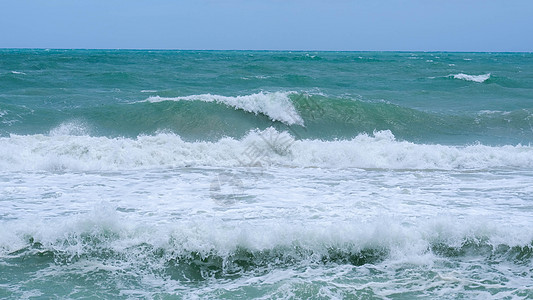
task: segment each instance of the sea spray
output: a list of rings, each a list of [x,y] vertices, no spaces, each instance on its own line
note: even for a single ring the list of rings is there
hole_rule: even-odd
[[[208,166],[227,167],[244,167],[254,165],[253,158],[246,159],[246,153],[253,149],[260,152],[263,165],[298,167],[389,169],[471,170],[493,168],[529,169],[533,167],[533,149],[529,146],[521,145],[513,146],[509,145],[497,147],[478,144],[461,146],[418,144],[405,141],[398,141],[390,131],[379,131],[372,134],[362,134],[350,140],[324,141],[318,140],[297,140],[288,132],[279,132],[272,128],[268,128],[264,131],[252,130],[243,139],[223,138],[214,142],[186,142],[177,135],[168,133],[132,138],[115,138],[72,135],[48,135],[13,136],[0,139],[1,167],[5,170],[19,171],[24,170],[113,170]]]

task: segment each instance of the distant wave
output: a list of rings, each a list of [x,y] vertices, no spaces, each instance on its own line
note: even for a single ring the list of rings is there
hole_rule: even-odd
[[[458,79],[480,83],[484,82],[489,79],[491,75],[490,73],[479,75],[470,75],[462,73],[458,73],[460,74],[452,74],[448,76],[455,78],[453,79]]]
[[[232,107],[257,114],[260,113],[265,115],[275,121],[279,121],[289,125],[304,125],[304,121],[295,108],[290,99],[289,96],[292,92],[282,92],[264,93],[258,93],[249,95],[232,97],[208,94],[194,95],[182,97],[163,97],[155,96],[147,98],[145,101],[155,103],[153,102],[172,101],[192,101],[215,102],[221,103]]]
[[[342,140],[351,139],[364,132],[370,133],[376,130],[391,130],[399,139],[419,142],[448,143],[452,139],[457,145],[479,141],[486,144],[505,144],[530,143],[533,139],[531,124],[533,113],[530,109],[507,110],[506,114],[492,114],[469,112],[462,114],[445,114],[420,110],[383,101],[371,102],[356,99],[330,96],[326,94],[299,92],[279,92],[261,93],[232,97],[207,94],[168,98],[147,96],[141,101],[85,107],[76,107],[54,110],[43,107],[30,110],[24,106],[0,103],[0,136],[38,134],[107,136],[112,137],[122,136],[131,138],[141,135],[150,135],[162,131],[173,132],[188,141],[216,141],[223,137],[243,138],[250,130],[258,129],[263,130],[272,126],[279,130],[289,130],[298,139]]]
[[[509,145],[496,147],[482,145],[456,146],[417,144],[405,141],[397,141],[389,130],[375,132],[373,135],[361,134],[350,140],[325,141],[321,140],[296,140],[290,133],[269,128],[265,130],[251,130],[243,139],[223,138],[214,142],[185,142],[179,136],[172,133],[161,133],[151,136],[139,136],[135,138],[118,138],[65,135],[59,133],[68,133],[72,130],[77,134],[84,133],[76,123],[53,130],[53,135],[30,135],[26,136],[12,135],[8,137],[0,138],[0,169],[6,170],[122,170],[144,168],[195,167],[206,166],[226,167],[275,166],[337,168],[390,169],[442,169],[528,168],[533,168],[533,147],[520,145],[514,146]]]

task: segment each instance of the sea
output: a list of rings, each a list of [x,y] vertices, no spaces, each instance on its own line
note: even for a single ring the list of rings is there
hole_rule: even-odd
[[[493,299],[533,299],[533,53],[234,51],[0,49],[0,299]]]

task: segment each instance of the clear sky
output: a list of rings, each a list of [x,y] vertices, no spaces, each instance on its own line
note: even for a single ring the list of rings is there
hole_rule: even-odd
[[[481,51],[533,51],[533,0],[413,0],[409,1],[391,0],[368,0],[358,1],[336,0],[173,0],[0,0],[0,48],[107,48],[160,49],[237,49],[268,50],[364,50]]]

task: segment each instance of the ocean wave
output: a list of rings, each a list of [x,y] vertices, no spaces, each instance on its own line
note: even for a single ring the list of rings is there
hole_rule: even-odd
[[[199,167],[203,166],[240,167],[280,166],[292,167],[410,169],[435,169],[448,170],[452,169],[529,168],[533,167],[533,147],[522,145],[488,146],[480,144],[464,146],[453,146],[422,144],[396,140],[393,134],[388,130],[375,132],[371,135],[361,134],[350,140],[325,141],[321,140],[296,140],[289,132],[268,128],[264,130],[252,130],[244,138],[236,139],[227,137],[214,142],[186,142],[174,133],[159,133],[155,135],[132,138],[116,138],[66,135],[12,135],[8,137],[0,138],[0,167],[4,170],[119,170],[145,168]]]
[[[476,82],[478,83],[482,83],[489,79],[491,76],[491,74],[490,73],[479,75],[470,75],[462,73],[458,73],[460,74],[453,74],[449,75],[449,77],[453,77],[455,79],[459,79],[463,80]]]
[[[32,110],[14,105],[0,104],[0,136],[28,134],[93,135],[112,137],[123,136],[133,138],[140,135],[150,135],[164,130],[178,134],[185,141],[216,141],[223,137],[243,138],[250,130],[258,129],[263,130],[271,126],[279,130],[289,130],[298,139],[342,140],[351,139],[364,132],[370,133],[376,130],[391,130],[398,139],[429,143],[448,143],[463,144],[477,142],[493,145],[527,143],[533,142],[533,132],[531,128],[532,113],[530,109],[507,110],[505,114],[468,113],[460,114],[446,114],[415,109],[385,101],[370,102],[352,97],[338,97],[317,93],[290,93],[279,92],[267,94],[253,94],[245,97],[258,98],[248,103],[246,99],[238,97],[226,97],[232,101],[239,99],[253,110],[265,112],[255,113],[213,100],[218,96],[203,95],[207,100],[192,100],[197,96],[187,96],[187,100],[163,100],[167,98],[153,97],[141,102],[99,105],[92,107],[77,107],[54,110],[43,108]],[[85,129],[78,126],[77,132],[69,133],[73,120],[84,125]],[[259,103],[270,103],[269,97],[279,102],[262,107]]]
[[[335,263],[361,265],[389,260],[422,264],[430,263],[436,257],[458,257],[466,255],[475,255],[493,259],[499,258],[519,262],[528,262],[533,256],[532,233],[525,228],[509,227],[477,221],[471,222],[440,218],[408,226],[397,220],[351,221],[321,223],[316,221],[299,224],[275,219],[263,220],[259,223],[249,222],[239,222],[233,223],[216,219],[200,219],[159,225],[136,223],[126,218],[109,205],[103,205],[88,213],[66,217],[62,221],[51,223],[40,219],[29,222],[4,222],[0,230],[0,257],[14,259],[36,255],[48,255],[57,263],[71,263],[85,257],[92,257],[102,259],[125,258],[133,261],[154,259],[165,261],[159,267],[173,265],[187,265],[217,272],[229,272],[249,268],[282,266],[304,263]]]
[[[232,97],[217,95],[207,94],[184,96],[186,97],[163,97],[155,96],[147,98],[145,101],[155,103],[153,102],[172,101],[192,101],[215,102],[221,103],[232,107],[257,114],[260,113],[268,116],[271,120],[283,122],[288,125],[299,125],[303,126],[304,122],[293,105],[289,97],[294,92],[282,92],[264,93],[258,93],[249,95]]]
[[[6,276],[14,276],[12,288],[17,296],[28,281],[35,284],[37,289],[48,290],[42,286],[60,280],[73,287],[79,282],[86,282],[89,287],[83,294],[91,295],[97,290],[105,298],[140,298],[157,298],[161,296],[191,298],[220,298],[221,293],[244,298],[274,294],[286,299],[288,295],[323,296],[317,289],[307,291],[316,281],[324,285],[338,287],[338,281],[343,292],[331,298],[341,298],[356,295],[389,295],[405,291],[406,283],[415,285],[423,292],[438,285],[431,295],[447,298],[450,289],[474,298],[480,295],[472,286],[482,290],[481,295],[487,297],[485,290],[497,287],[517,293],[527,293],[528,273],[533,255],[532,237],[527,228],[498,228],[496,224],[489,225],[473,224],[465,220],[459,222],[436,220],[408,227],[392,220],[381,220],[369,223],[350,222],[306,223],[296,224],[278,220],[256,224],[241,221],[236,224],[229,224],[220,220],[173,221],[163,226],[133,222],[110,210],[97,210],[87,215],[80,215],[57,222],[32,221],[20,226],[2,224],[0,228],[0,260]],[[91,289],[96,278],[99,284],[104,277],[111,289]],[[68,288],[63,292],[66,296],[79,295],[79,291]],[[497,279],[491,272],[499,269]]]

